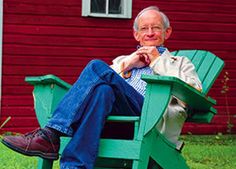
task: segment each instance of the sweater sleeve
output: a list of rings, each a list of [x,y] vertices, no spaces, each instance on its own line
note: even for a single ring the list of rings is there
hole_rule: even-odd
[[[131,55],[124,55],[116,57],[112,62],[112,65],[110,65],[111,68],[119,74],[121,75],[121,71],[122,72],[124,68],[123,65],[124,67],[124,62],[131,57],[133,56]]]

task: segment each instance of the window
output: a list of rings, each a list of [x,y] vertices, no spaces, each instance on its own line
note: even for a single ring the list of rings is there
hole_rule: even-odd
[[[132,0],[82,0],[82,16],[102,17],[121,18],[131,18],[132,8]]]

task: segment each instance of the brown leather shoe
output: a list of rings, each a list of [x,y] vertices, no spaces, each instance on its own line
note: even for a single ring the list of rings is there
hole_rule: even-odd
[[[45,159],[57,160],[59,156],[58,153],[60,145],[60,141],[59,137],[53,137],[53,133],[44,129],[37,129],[33,131],[25,134],[26,135],[14,136],[5,136],[2,141],[2,143],[11,149],[22,154],[30,156],[37,156],[41,157]]]

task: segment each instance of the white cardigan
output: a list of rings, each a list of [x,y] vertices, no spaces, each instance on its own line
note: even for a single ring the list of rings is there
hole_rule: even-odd
[[[149,66],[153,69],[155,75],[156,74],[162,76],[173,76],[178,78],[191,85],[197,89],[200,90],[202,89],[202,86],[194,66],[188,58],[183,56],[174,56],[166,49],[164,53],[150,64]],[[112,64],[111,67],[118,73],[122,71],[122,63],[129,57],[131,57],[131,55],[123,55],[114,59]]]

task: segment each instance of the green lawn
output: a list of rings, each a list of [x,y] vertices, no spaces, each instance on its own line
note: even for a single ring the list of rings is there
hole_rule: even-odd
[[[227,136],[223,135],[211,136],[193,136],[187,135],[182,137],[185,142],[185,146],[183,150],[183,154],[189,165],[191,169],[236,169],[236,135],[231,135]],[[37,169],[37,158],[31,157],[27,157],[14,152],[10,150],[1,144],[0,145],[0,169]],[[59,169],[58,161],[54,164],[54,169]]]
[[[183,154],[189,165],[191,169],[236,169],[236,135],[232,136],[232,135],[227,136],[221,135],[217,135],[219,136],[183,136],[183,140],[185,140],[186,145],[183,151]]]

